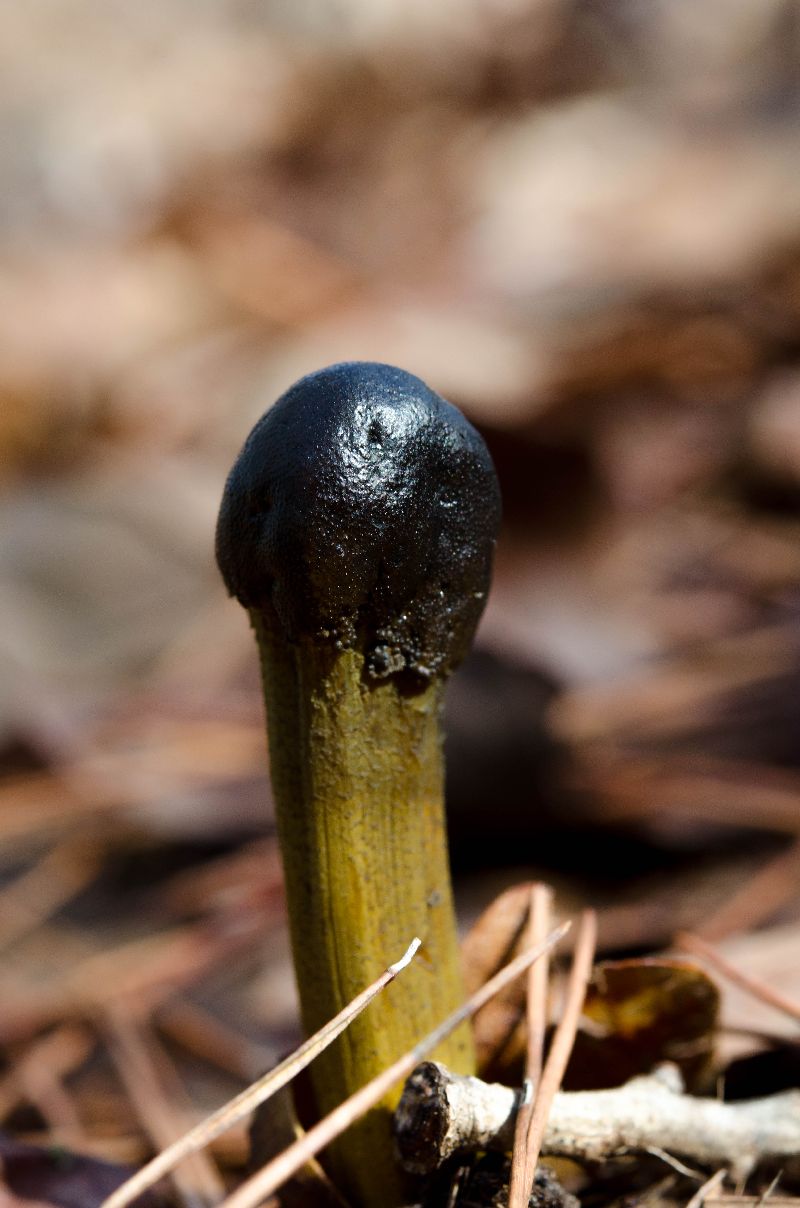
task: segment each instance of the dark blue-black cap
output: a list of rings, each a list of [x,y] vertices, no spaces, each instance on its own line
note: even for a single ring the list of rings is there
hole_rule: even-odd
[[[350,362],[332,366],[302,378],[276,401],[252,430],[227,480],[217,527],[217,560],[229,592],[283,630],[287,641],[312,640],[363,651],[367,676],[377,679],[408,671],[423,681],[450,671],[466,653],[486,601],[500,513],[499,490],[493,464],[482,437],[459,411],[413,375],[384,363]]]

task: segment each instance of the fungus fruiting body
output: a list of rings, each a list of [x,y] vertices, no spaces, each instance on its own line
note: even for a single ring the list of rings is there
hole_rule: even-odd
[[[338,1011],[418,934],[424,942],[420,957],[311,1068],[318,1109],[324,1113],[403,1053],[462,1001],[462,988],[445,837],[440,716],[445,678],[465,654],[485,603],[499,513],[499,493],[491,460],[482,439],[462,415],[415,376],[386,365],[354,362],[330,367],[300,380],[272,406],[254,428],[228,478],[217,527],[217,559],[228,589],[249,611],[260,653],[268,721],[271,768],[303,1025],[311,1032]],[[331,1159],[344,1193],[362,1205],[396,1202],[401,1190],[391,1150],[390,1101],[343,1137]],[[436,1055],[459,1072],[473,1072],[472,1038],[465,1024]]]

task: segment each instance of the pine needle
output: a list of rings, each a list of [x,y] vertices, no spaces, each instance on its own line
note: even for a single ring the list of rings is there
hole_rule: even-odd
[[[524,1178],[521,1182],[518,1203],[525,1206],[528,1202],[552,1101],[561,1084],[574,1043],[577,1028],[592,968],[596,943],[596,916],[594,911],[586,910],[582,914],[567,986],[562,1016],[555,1032],[530,1115],[525,1151]]]
[[[338,1014],[282,1062],[161,1152],[106,1199],[100,1208],[125,1208],[186,1158],[200,1150],[281,1089],[337,1038],[389,982],[408,966],[420,947],[421,941],[415,938],[401,959],[390,966]]]
[[[549,962],[546,956],[531,967],[528,977],[527,996],[527,1043],[525,1080],[517,1117],[512,1158],[509,1192],[509,1208],[526,1208],[527,1139],[533,1109],[534,1095],[541,1078],[547,1015],[547,997]],[[530,946],[543,940],[550,928],[553,893],[549,886],[537,882],[531,887],[528,940]]]
[[[697,935],[689,932],[680,932],[675,939],[675,946],[682,950],[702,958],[716,971],[754,997],[797,1021],[800,1021],[800,1003],[782,994],[760,979],[739,969],[733,964],[715,947]]]
[[[462,1006],[411,1050],[341,1104],[295,1143],[255,1174],[225,1201],[220,1208],[256,1208],[307,1162],[382,1099],[395,1083],[408,1076],[418,1063],[450,1033],[559,942],[570,928],[567,921],[551,934],[543,944],[527,950],[506,966],[479,990]]]

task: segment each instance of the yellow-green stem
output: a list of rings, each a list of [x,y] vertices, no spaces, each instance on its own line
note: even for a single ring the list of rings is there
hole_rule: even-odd
[[[362,658],[355,650],[341,652],[304,640],[291,645],[258,613],[251,613],[261,658],[269,730],[271,771],[284,864],[293,951],[304,1028],[310,1033],[328,1020],[403,952],[416,934],[424,941],[419,957],[310,1068],[319,1112],[325,1113],[404,1053],[464,1000],[446,846],[440,718],[443,684],[439,679],[417,694],[405,694],[395,680],[366,683]],[[355,1204],[371,1208],[400,1202],[402,1185],[391,1142],[390,1117],[401,1087],[386,1102],[342,1137],[330,1157],[338,1183]],[[471,1030],[464,1024],[435,1055],[458,1073],[475,1072]]]

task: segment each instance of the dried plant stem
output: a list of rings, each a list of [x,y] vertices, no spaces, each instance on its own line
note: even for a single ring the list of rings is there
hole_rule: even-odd
[[[102,1208],[124,1208],[187,1157],[199,1151],[282,1088],[313,1060],[325,1047],[333,1041],[386,985],[412,961],[420,946],[420,940],[415,938],[401,959],[388,967],[380,976],[333,1019],[277,1066],[160,1153],[104,1201]]]
[[[510,963],[410,1051],[340,1105],[281,1155],[266,1165],[224,1202],[221,1208],[256,1208],[284,1182],[381,1099],[396,1082],[407,1076],[425,1055],[533,963],[556,945],[569,929],[570,923],[565,923],[551,934],[543,944],[526,951]]]
[[[783,1160],[800,1152],[800,1091],[791,1091],[760,1099],[733,1103],[685,1095],[678,1067],[664,1064],[648,1076],[634,1078],[621,1087],[603,1091],[561,1092],[554,1096],[542,1143],[542,1152],[594,1163],[627,1153],[659,1150],[669,1155],[678,1154],[704,1167],[729,1167],[734,1178],[744,1178],[761,1159]],[[405,1165],[417,1173],[429,1172],[456,1153],[485,1148],[508,1151],[512,1146],[520,1093],[510,1088],[454,1074],[433,1062],[425,1062],[410,1078],[397,1115],[402,1125],[398,1141]]]

